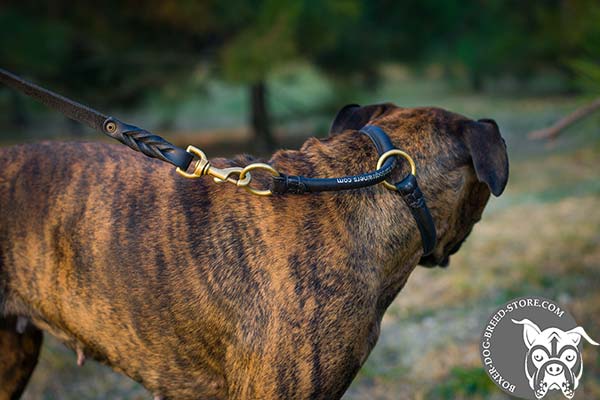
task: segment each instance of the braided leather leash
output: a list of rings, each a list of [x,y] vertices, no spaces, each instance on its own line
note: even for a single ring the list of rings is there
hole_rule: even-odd
[[[177,167],[177,172],[187,178],[197,178],[207,175],[212,176],[217,183],[230,182],[256,195],[288,194],[296,194],[357,189],[375,185],[383,182],[386,187],[399,193],[410,210],[417,224],[422,240],[424,255],[430,254],[436,245],[436,232],[434,223],[416,179],[416,165],[408,154],[394,147],[388,135],[379,126],[369,125],[364,127],[359,131],[368,136],[374,144],[380,156],[376,170],[364,174],[334,178],[317,178],[287,175],[281,173],[268,164],[260,163],[251,164],[243,168],[235,167],[222,169],[212,166],[204,153],[191,145],[185,150],[174,145],[159,136],[136,126],[125,123],[23,79],[5,70],[0,68],[0,82],[21,92],[62,113],[66,116],[100,131],[133,149],[146,155],[169,163]],[[386,181],[394,169],[398,155],[408,161],[412,172],[399,182],[392,184]],[[257,189],[250,186],[252,170],[264,170],[272,174],[272,183],[269,189]],[[193,160],[197,160],[191,172],[187,172]]]

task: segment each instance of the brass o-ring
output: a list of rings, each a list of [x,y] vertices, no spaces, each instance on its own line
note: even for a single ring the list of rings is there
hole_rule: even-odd
[[[253,163],[243,168],[239,176],[239,181],[243,181],[247,173],[251,171],[256,169],[260,169],[265,170],[269,172],[274,176],[280,176],[280,173],[271,166],[267,164],[261,163]],[[272,191],[269,189],[261,190],[252,188],[248,185],[243,185],[242,187],[251,193],[257,195],[263,196],[267,196],[272,195]]]
[[[387,158],[394,155],[403,157],[405,159],[409,162],[411,170],[410,174],[417,176],[416,175],[416,165],[413,159],[405,152],[399,149],[393,149],[388,151],[381,155],[377,163],[377,169],[380,169],[383,164]],[[397,190],[395,186],[387,181],[382,182],[385,186],[385,187],[391,190]]]

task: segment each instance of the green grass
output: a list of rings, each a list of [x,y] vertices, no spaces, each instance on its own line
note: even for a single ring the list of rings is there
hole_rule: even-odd
[[[492,393],[500,391],[488,377],[484,370],[478,367],[471,368],[453,367],[447,378],[441,383],[435,387],[428,393],[427,397],[446,400],[454,400],[460,398],[472,399],[473,400],[486,398]]]

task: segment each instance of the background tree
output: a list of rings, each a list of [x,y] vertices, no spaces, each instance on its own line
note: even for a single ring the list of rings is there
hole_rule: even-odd
[[[589,1],[582,0],[571,3],[565,11],[564,18],[571,28],[566,34],[565,42],[575,46],[581,51],[567,53],[563,59],[573,77],[573,82],[579,90],[595,97],[593,100],[576,109],[569,114],[559,119],[552,125],[546,128],[530,132],[529,137],[533,139],[554,139],[566,129],[600,109],[600,24],[596,23],[600,20],[600,3]]]
[[[401,2],[386,0],[300,0],[293,2],[232,0],[228,1],[152,0],[142,3],[132,0],[100,2],[91,7],[81,2],[53,1],[42,4],[29,0],[7,0],[0,7],[0,64],[84,101],[104,108],[134,107],[150,93],[162,87],[185,85],[199,68],[222,80],[247,87],[249,123],[260,147],[271,150],[275,144],[269,98],[269,78],[282,66],[299,62],[314,65],[334,82],[358,81],[371,88],[378,86],[378,73],[382,64],[394,61],[418,68],[433,63],[441,65],[449,78],[463,78],[473,90],[485,90],[485,83],[509,76],[524,81],[539,70],[551,71],[570,80],[597,60],[581,59],[581,54],[598,54],[597,44],[590,50],[590,33],[598,30],[598,5],[592,0],[531,2],[490,0],[483,5],[477,0],[412,0]],[[26,123],[26,113],[17,95],[12,101],[15,122]]]

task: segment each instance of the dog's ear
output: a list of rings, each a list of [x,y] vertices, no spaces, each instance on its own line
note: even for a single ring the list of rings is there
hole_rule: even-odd
[[[340,109],[331,125],[329,132],[330,135],[334,135],[342,132],[345,130],[359,130],[369,123],[369,121],[382,115],[395,105],[388,103],[384,103],[361,107],[360,105],[352,104],[347,105]]]
[[[523,338],[526,345],[528,349],[530,349],[538,335],[542,332],[537,325],[528,319],[524,319],[520,321],[512,320],[513,323],[523,325],[524,330],[523,331]]]
[[[503,191],[507,183],[509,172],[508,158],[505,141],[501,136],[497,125],[495,121],[490,119],[480,119],[480,120],[467,122],[463,129],[464,141],[469,150],[478,179],[482,182],[486,183],[490,190],[495,196],[499,196]]]
[[[590,338],[582,327],[579,326],[567,332],[565,332],[569,338],[570,339],[572,340],[575,346],[578,346],[580,341],[581,337],[584,337],[587,341],[593,345],[598,345],[600,344],[596,342]]]

